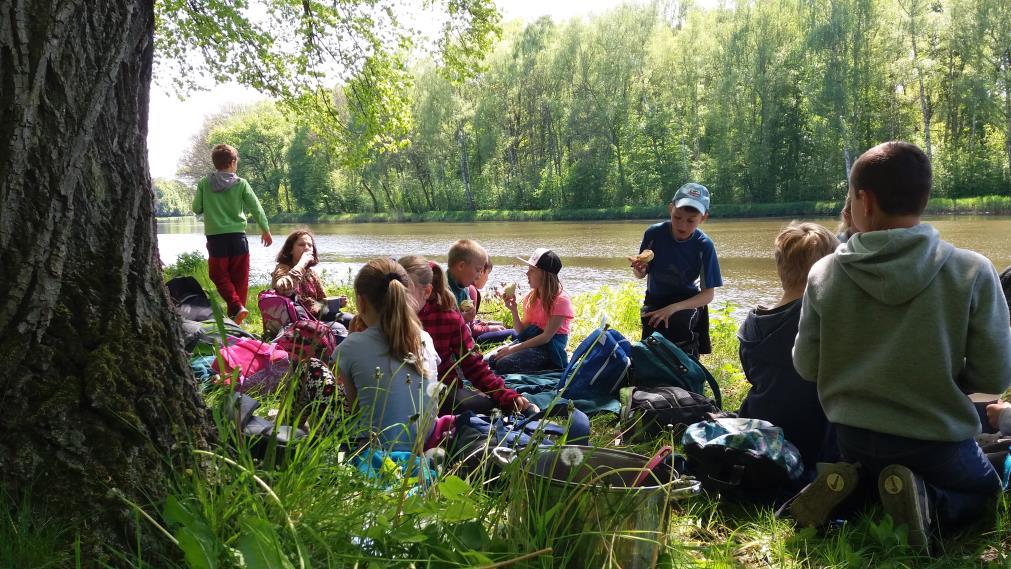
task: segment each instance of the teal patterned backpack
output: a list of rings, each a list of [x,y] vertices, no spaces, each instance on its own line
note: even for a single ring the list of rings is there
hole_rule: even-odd
[[[682,439],[689,473],[700,481],[707,492],[744,500],[759,502],[776,500],[787,487],[802,476],[804,469],[799,451],[793,444],[786,440],[782,429],[767,421],[743,418],[721,418],[696,423],[688,427]]]

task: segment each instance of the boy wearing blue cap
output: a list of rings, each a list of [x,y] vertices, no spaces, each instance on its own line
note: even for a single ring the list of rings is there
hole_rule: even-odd
[[[629,258],[634,275],[639,279],[647,277],[647,286],[642,314],[642,338],[646,338],[656,331],[695,357],[711,352],[707,305],[714,300],[715,288],[723,285],[714,243],[698,228],[708,217],[710,202],[710,191],[699,183],[687,183],[677,190],[668,206],[670,220],[652,225],[645,232],[638,256]]]

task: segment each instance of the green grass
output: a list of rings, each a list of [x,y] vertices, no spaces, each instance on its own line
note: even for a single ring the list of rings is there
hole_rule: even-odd
[[[179,551],[178,559],[152,559],[129,552],[113,553],[127,567],[469,567],[482,566],[546,568],[562,566],[554,556],[571,556],[588,551],[594,529],[621,520],[623,511],[585,527],[584,495],[550,496],[514,463],[496,473],[482,468],[469,473],[452,466],[425,483],[394,468],[379,478],[367,479],[348,460],[362,450],[339,420],[311,424],[308,439],[293,450],[262,462],[254,459],[217,408],[227,389],[218,387],[205,395],[222,435],[218,445],[208,453],[194,454],[189,466],[178,469],[166,502],[143,507],[153,520],[145,526],[152,535],[168,535]],[[943,541],[941,555],[933,560],[916,556],[905,546],[904,529],[895,527],[875,509],[823,535],[795,528],[790,520],[776,519],[769,508],[723,503],[701,496],[673,504],[662,537],[658,567],[939,567],[1010,566],[1011,522],[1007,499],[1003,497],[993,520]],[[44,515],[28,516],[30,497],[22,501],[0,500],[0,567],[66,566],[72,556],[51,553],[72,549],[60,546],[74,538],[46,524]],[[630,285],[575,296],[577,316],[571,340],[578,343],[606,311],[613,326],[633,338],[637,337],[640,294]],[[704,360],[721,384],[728,408],[736,408],[747,388],[737,357],[736,326],[727,307],[712,312],[713,353]],[[215,298],[198,254],[166,270],[166,277],[191,271]],[[610,445],[618,426],[612,417],[595,417],[592,424],[594,444]],[[291,390],[263,398],[264,408],[279,408],[281,417],[291,413]],[[259,313],[253,305],[245,328],[259,333]],[[631,449],[648,455],[667,441],[660,440]],[[347,282],[328,282],[329,293],[347,293]],[[503,307],[489,298],[489,317],[503,316]]]
[[[308,213],[276,214],[270,221],[277,223],[453,222],[504,221],[557,221],[582,220],[662,219],[667,216],[666,203],[648,206],[632,206],[601,208],[572,208],[533,210],[497,210],[408,212],[344,213],[340,214]],[[836,200],[743,204],[714,203],[710,216],[720,219],[804,216],[837,216],[842,206],[842,199]],[[1011,196],[993,195],[952,199],[948,198],[934,198],[929,201],[926,211],[926,215],[960,214],[1011,215]]]

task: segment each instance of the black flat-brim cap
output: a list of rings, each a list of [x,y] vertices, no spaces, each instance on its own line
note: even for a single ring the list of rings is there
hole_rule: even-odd
[[[537,248],[529,259],[515,258],[528,265],[556,275],[562,270],[562,263],[559,256],[551,250],[546,248]]]

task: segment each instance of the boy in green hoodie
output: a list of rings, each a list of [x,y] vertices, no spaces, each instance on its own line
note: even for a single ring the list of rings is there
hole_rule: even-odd
[[[981,519],[1001,489],[1000,478],[973,439],[980,431],[980,421],[967,392],[1002,393],[1011,383],[1011,326],[996,270],[985,257],[942,241],[934,227],[919,221],[930,194],[932,179],[930,162],[919,148],[907,142],[887,142],[866,151],[851,168],[849,193],[854,234],[847,243],[814,265],[809,273],[793,355],[796,371],[806,380],[816,382],[819,399],[830,422],[835,426],[839,450],[846,463],[820,466],[818,478],[795,498],[790,511],[801,525],[819,525],[828,520],[832,510],[860,484],[862,496],[875,483],[882,504],[898,525],[907,524],[909,545],[926,552],[933,529],[951,529]]]
[[[209,274],[219,293],[226,303],[229,317],[240,323],[248,316],[246,305],[248,292],[249,252],[245,231],[247,222],[244,211],[251,212],[262,232],[261,239],[264,246],[269,247],[273,242],[266,217],[259,201],[246,180],[236,175],[238,156],[236,148],[221,143],[212,149],[211,157],[216,171],[199,181],[192,208],[195,213],[204,215],[204,226],[207,239]]]

